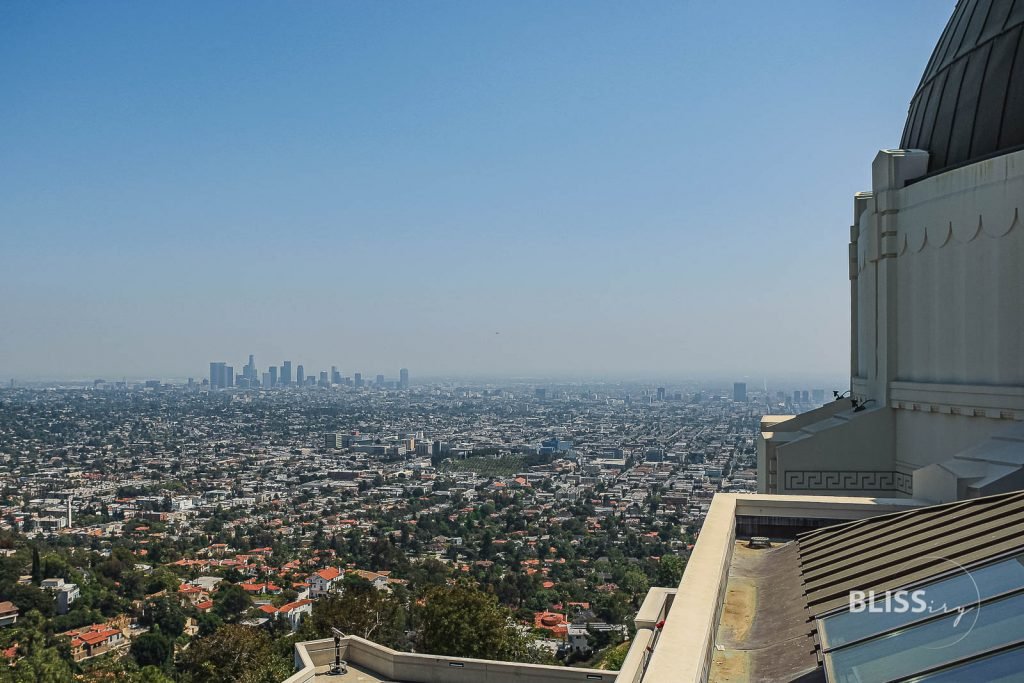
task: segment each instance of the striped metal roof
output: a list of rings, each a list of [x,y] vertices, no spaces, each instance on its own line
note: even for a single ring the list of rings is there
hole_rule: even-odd
[[[834,609],[848,606],[850,592],[855,590],[880,592],[900,588],[954,571],[958,565],[967,566],[1024,549],[1024,490],[1010,493],[904,511],[832,526],[798,535],[801,577],[810,615],[817,617]]]

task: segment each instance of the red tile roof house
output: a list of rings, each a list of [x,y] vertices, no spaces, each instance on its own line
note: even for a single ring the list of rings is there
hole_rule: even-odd
[[[342,571],[334,567],[330,567],[318,571],[312,574],[307,580],[310,586],[310,597],[315,599],[332,591],[339,582],[342,576]]]
[[[352,573],[372,584],[376,589],[381,590],[386,589],[389,582],[390,571],[375,572],[364,570],[354,570]]]
[[[93,624],[93,625],[65,632],[61,634],[71,637],[71,653],[74,661],[80,661],[103,654],[127,645],[128,641],[121,630],[113,628],[106,624]]]
[[[186,602],[188,604],[195,605],[209,600],[209,593],[200,587],[187,584],[182,584],[177,591],[182,600],[184,607]]]
[[[547,630],[556,636],[564,637],[568,632],[569,624],[564,614],[552,612],[536,612],[534,616],[534,628]]]
[[[292,631],[297,631],[304,618],[312,613],[312,607],[313,601],[308,599],[302,599],[283,605],[279,608],[275,608],[272,604],[261,605],[258,609],[269,616],[273,618],[283,617],[288,619]]]

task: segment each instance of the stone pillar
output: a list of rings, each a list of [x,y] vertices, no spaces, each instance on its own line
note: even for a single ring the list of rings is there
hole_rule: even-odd
[[[879,407],[889,405],[889,385],[898,375],[896,348],[900,322],[897,317],[897,228],[899,219],[901,192],[907,181],[924,175],[927,171],[928,153],[920,150],[881,150],[872,164],[872,176],[874,211],[871,221],[867,255],[876,265],[875,330],[874,367],[868,373],[871,395],[859,398],[874,399]]]

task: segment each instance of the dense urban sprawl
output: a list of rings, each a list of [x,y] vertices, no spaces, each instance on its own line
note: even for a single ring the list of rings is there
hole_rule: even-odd
[[[294,641],[331,635],[331,626],[403,650],[616,668],[630,636],[631,619],[650,585],[675,586],[714,492],[756,490],[755,437],[761,415],[774,409],[763,393],[746,397],[745,388],[616,384],[412,385],[404,372],[402,382],[360,386],[324,384],[268,390],[150,383],[10,388],[0,392],[0,481],[3,487],[0,549],[0,654],[9,664],[2,675],[25,681],[105,680],[109,675],[136,681],[281,680],[287,675]],[[218,652],[247,651],[244,661],[220,661]]]

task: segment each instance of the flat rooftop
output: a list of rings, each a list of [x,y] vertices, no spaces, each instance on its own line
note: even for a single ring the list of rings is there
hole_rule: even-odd
[[[315,676],[312,681],[315,683],[401,683],[388,678],[383,678],[368,669],[352,664],[348,664],[348,672],[340,675],[330,673],[330,666],[328,665],[317,667]]]
[[[800,577],[798,546],[792,541],[760,549],[750,548],[747,540],[736,540],[733,548],[722,611],[717,630],[709,680],[724,683],[743,683],[755,681],[769,681],[811,683],[826,681],[816,653],[813,628],[803,594]]]

